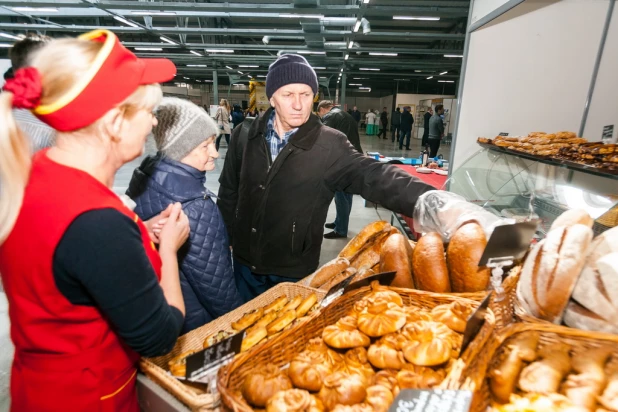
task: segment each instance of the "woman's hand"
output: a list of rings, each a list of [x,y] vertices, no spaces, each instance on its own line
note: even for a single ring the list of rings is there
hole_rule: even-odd
[[[170,215],[173,205],[174,204],[170,204],[167,208],[158,215],[144,222],[144,224],[146,227],[150,238],[154,243],[159,244],[159,236],[163,227],[167,221]]]
[[[186,241],[190,233],[188,216],[182,211],[181,203],[175,203],[171,208],[169,216],[163,226],[159,235],[160,246],[159,250],[161,254],[166,253],[171,253],[175,254],[178,250]]]

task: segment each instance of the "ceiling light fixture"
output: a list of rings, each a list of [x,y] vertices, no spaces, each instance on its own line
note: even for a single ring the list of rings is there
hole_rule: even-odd
[[[46,7],[23,7],[19,6],[21,7],[12,7],[13,12],[14,11],[25,12],[54,12],[52,13],[58,12],[58,8]]]
[[[318,77],[321,79],[325,79],[328,77],[326,77],[320,76],[322,77]],[[258,77],[260,77],[259,75]],[[263,77],[265,77],[264,75]]]
[[[380,71],[380,69],[378,68],[359,68],[359,70],[364,71]]]
[[[141,11],[133,11],[130,13],[134,15],[147,16],[174,16],[177,14],[174,12],[159,12]]]
[[[443,71],[445,72],[442,72],[438,75],[444,75],[448,73],[448,71]]]
[[[206,52],[209,53],[234,53],[235,51],[231,49],[206,49]]]
[[[257,65],[240,65],[237,67],[242,68],[259,68],[259,66]]]
[[[412,20],[431,21],[439,21],[441,17],[429,17],[409,16],[393,16],[393,20]]]
[[[319,19],[324,18],[324,15],[318,14],[301,14],[285,13],[281,13],[280,12],[279,17],[284,18],[317,18]]]
[[[138,25],[123,18],[119,16],[115,16],[115,14],[113,17],[114,19],[123,23],[129,26],[137,28],[141,28]]]
[[[344,58],[344,60],[348,60],[349,56],[349,54],[346,54]]]
[[[135,47],[135,50],[138,51],[160,51],[164,50],[162,48],[152,47]]]
[[[362,86],[362,84],[353,83],[349,83],[350,86]]]
[[[20,40],[24,37],[21,37],[6,33],[0,33],[0,37],[4,37],[10,39],[16,40]]]
[[[188,77],[182,77],[185,79],[191,79]]]
[[[463,55],[457,55],[445,54],[444,57],[449,58],[463,58]]]
[[[428,80],[433,78],[433,76],[430,76],[426,78],[428,79]]]
[[[203,57],[203,55],[193,50],[190,50],[190,53],[200,57]]]
[[[344,69],[342,67],[340,71],[343,72]]]
[[[366,80],[370,78],[368,78],[353,78],[353,80]]]
[[[196,80],[196,82],[201,82],[201,80]]]
[[[207,65],[203,64],[188,64],[185,66],[190,67],[207,67]]]
[[[259,75],[256,77],[262,78],[266,78],[266,75]]]
[[[374,56],[393,56],[395,57],[399,55],[396,53],[388,53],[374,52],[370,52],[369,55]]]
[[[452,80],[438,80],[438,82],[443,83],[454,83],[454,81]]]
[[[9,48],[14,46],[11,44],[4,43],[0,43],[0,48]]]
[[[358,19],[354,27],[354,30],[353,30],[355,33],[358,32],[359,29],[361,25],[361,21],[359,20]]]
[[[314,70],[324,70],[327,68],[325,67],[313,67]]]
[[[363,0],[363,4],[368,4],[370,0]]]
[[[177,45],[179,44],[163,36],[160,36],[160,39],[165,42],[169,43],[170,44]]]
[[[359,89],[370,90],[371,90],[371,87],[359,87]]]
[[[225,67],[228,68],[230,70],[234,70],[232,67],[228,66]]]
[[[422,72],[422,70],[415,70],[416,73],[418,73]]]
[[[298,54],[309,54],[324,55],[327,53],[323,51],[318,51],[300,50],[302,51],[297,51]]]
[[[354,44],[353,40],[352,42],[351,40],[348,45],[348,48],[352,48]]]
[[[236,71],[240,74],[243,75],[244,73],[240,71]]]
[[[408,79],[393,79],[396,81],[411,81]]]

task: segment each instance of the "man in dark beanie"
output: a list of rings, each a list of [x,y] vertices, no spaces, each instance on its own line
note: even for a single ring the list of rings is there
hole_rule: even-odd
[[[296,282],[318,269],[323,232],[330,203],[337,191],[360,195],[393,211],[412,215],[416,200],[421,194],[434,189],[392,165],[385,164],[363,155],[354,148],[343,133],[322,124],[319,118],[312,113],[313,101],[318,89],[317,75],[301,55],[282,55],[270,66],[266,81],[266,93],[272,107],[259,120],[255,120],[247,131],[240,127],[234,130],[221,176],[218,204],[231,237],[237,286],[244,300],[250,300],[281,282]]]

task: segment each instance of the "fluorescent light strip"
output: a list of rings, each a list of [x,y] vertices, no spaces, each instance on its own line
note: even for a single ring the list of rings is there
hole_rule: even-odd
[[[259,68],[259,66],[257,65],[240,65],[237,67],[242,68]]]
[[[448,71],[443,71],[445,72],[442,72],[438,75],[444,75],[448,73]]]
[[[349,86],[362,86],[362,84],[353,83],[349,83]]]
[[[325,67],[313,67],[314,70],[324,70],[327,68]]]
[[[21,7],[12,7],[12,10],[16,11],[25,12],[54,12],[52,13],[58,12],[58,8],[40,7],[23,7],[19,6]]]
[[[449,58],[463,58],[463,55],[457,55],[445,54],[444,57]]]
[[[326,53],[327,52],[320,51],[316,51],[300,50],[302,51],[297,51],[298,54],[308,54],[325,55]]]
[[[0,48],[9,48],[14,46],[11,44],[4,43],[0,43]]]
[[[452,80],[438,80],[438,82],[445,83],[454,83],[454,81]]]
[[[363,4],[368,4],[370,0],[363,0]]]
[[[359,68],[359,70],[364,71],[380,71],[380,69],[376,68]]]
[[[325,79],[328,77],[318,77],[321,79]],[[259,75],[258,77],[260,77]],[[264,75],[263,77],[265,77]]]
[[[317,18],[319,19],[324,18],[324,15],[318,14],[299,14],[285,13],[281,13],[280,12],[279,17],[286,18]]]
[[[393,16],[393,20],[412,20],[431,21],[439,21],[441,17],[427,17],[407,16]]]
[[[211,49],[206,49],[206,52],[211,53],[234,53],[234,50],[230,49],[217,49],[219,50]]]
[[[188,80],[191,78],[187,77],[183,77],[183,78]]]
[[[354,44],[353,40],[352,42],[351,40],[348,45],[348,48],[352,48]]]
[[[207,65],[203,64],[188,64],[185,66],[190,67],[207,67]]]
[[[433,79],[433,76],[431,76],[426,78],[429,80],[430,79]]]
[[[177,45],[179,44],[163,36],[160,36],[160,40],[161,40],[170,44]]]
[[[203,55],[193,50],[190,50],[190,53],[200,57],[203,57]]]
[[[349,56],[349,54],[346,54],[344,58],[344,60],[348,60]]]
[[[0,37],[2,37],[15,40],[20,40],[23,38],[21,37],[20,37],[6,33],[0,33]]]
[[[138,51],[160,51],[164,50],[162,48],[150,47],[135,47],[135,50]]]
[[[121,17],[117,16],[114,15],[113,17],[114,19],[123,23],[129,26],[136,28],[140,28],[138,25],[125,19]]]
[[[375,52],[377,53],[371,52],[370,51],[369,55],[374,56],[398,56],[398,54],[396,53],[381,53]]]
[[[174,12],[158,12],[140,11],[133,11],[130,13],[134,15],[147,16],[174,16],[177,14]]]
[[[266,78],[266,75],[259,75],[256,77],[261,78]]]
[[[232,67],[228,66],[225,67],[228,68],[230,70],[234,70]]]
[[[422,72],[422,70],[415,70],[416,73],[418,73]]]
[[[236,71],[240,74],[243,75],[244,73],[240,71]]]
[[[343,72],[344,69],[342,67],[340,71]]]
[[[408,79],[393,79],[396,81],[411,81]]]
[[[359,29],[361,25],[361,21],[359,20],[358,19],[354,27],[354,30],[353,30],[355,33],[358,32]]]
[[[196,82],[201,82],[201,80],[196,80]]]
[[[366,80],[370,78],[368,78],[353,78],[353,80]]]

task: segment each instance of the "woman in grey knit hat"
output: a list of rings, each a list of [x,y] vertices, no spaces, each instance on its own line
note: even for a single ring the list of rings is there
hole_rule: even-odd
[[[218,125],[203,109],[188,101],[176,98],[165,98],[155,112],[159,124],[152,129],[158,151],[156,156],[146,158],[134,173],[127,193],[137,204],[135,211],[142,219],[148,219],[166,209],[170,203],[180,202],[190,222],[191,233],[188,242],[179,250],[180,278],[186,313],[183,333],[188,332],[229,312],[243,303],[236,286],[232,265],[228,234],[218,208],[213,199],[217,197],[205,188],[206,172],[214,169],[218,153],[215,147],[215,140],[220,133]]]

